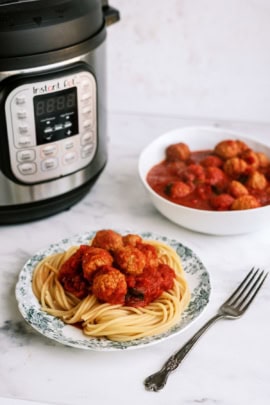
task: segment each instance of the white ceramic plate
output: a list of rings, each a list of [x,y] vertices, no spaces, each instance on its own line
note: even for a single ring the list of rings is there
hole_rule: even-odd
[[[270,219],[270,205],[254,209],[233,211],[211,211],[195,209],[176,204],[158,195],[148,184],[146,178],[149,171],[154,165],[162,161],[165,156],[165,150],[168,145],[179,142],[183,142],[189,145],[191,150],[203,150],[212,149],[219,142],[226,139],[238,139],[244,141],[257,152],[264,152],[270,159],[270,147],[236,132],[222,128],[202,127],[183,127],[166,133],[157,138],[147,146],[141,153],[139,159],[138,167],[140,178],[154,206],[166,217],[175,223],[191,230],[203,233],[217,235],[228,235],[248,233],[262,229],[268,226]]]
[[[67,250],[70,246],[88,243],[89,240],[93,238],[96,232],[88,232],[81,235],[76,235],[51,245],[46,249],[38,252],[26,262],[20,273],[16,288],[16,296],[20,312],[26,321],[35,329],[43,335],[65,345],[83,349],[100,350],[118,350],[143,347],[155,343],[181,332],[191,324],[202,312],[208,303],[211,289],[209,274],[201,261],[191,249],[174,240],[148,232],[139,233],[143,239],[151,239],[159,240],[169,245],[176,250],[181,258],[183,267],[186,273],[187,279],[191,292],[191,300],[189,305],[183,314],[182,321],[167,332],[156,336],[138,339],[127,342],[117,342],[111,341],[105,338],[91,338],[84,335],[81,330],[73,326],[64,324],[61,320],[42,311],[39,303],[32,291],[32,277],[33,271],[37,264],[45,257],[49,255]],[[118,232],[122,234],[130,233],[130,231]]]

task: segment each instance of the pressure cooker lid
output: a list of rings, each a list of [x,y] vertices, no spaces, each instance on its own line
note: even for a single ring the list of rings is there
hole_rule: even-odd
[[[0,58],[27,55],[32,55],[62,49],[79,43],[95,36],[100,30],[104,29],[104,18],[101,0],[0,0]]]

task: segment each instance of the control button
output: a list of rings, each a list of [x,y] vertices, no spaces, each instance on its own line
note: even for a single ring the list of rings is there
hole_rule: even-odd
[[[54,130],[56,131],[64,129],[63,128],[63,124],[56,124],[55,126],[54,124]]]
[[[86,128],[91,127],[92,121],[90,120],[85,120],[83,123],[83,127]]]
[[[75,152],[69,152],[65,154],[63,158],[63,163],[66,164],[70,164],[77,160],[77,157]]]
[[[15,99],[15,103],[18,105],[21,105],[25,103],[26,101],[26,96],[24,95],[19,95],[21,96],[17,96]]]
[[[71,139],[69,140],[64,143],[63,142],[63,146],[64,150],[69,150],[74,148],[75,146],[75,142]]]
[[[81,154],[82,158],[86,158],[90,156],[92,154],[93,148],[93,144],[89,144],[89,145],[84,146],[81,151]]]
[[[46,127],[44,130],[45,135],[46,134],[51,133],[53,132],[53,128],[51,127]]]
[[[90,92],[87,92],[83,94],[81,98],[82,101],[87,101],[91,99],[92,95]]]
[[[57,146],[54,144],[50,145],[47,145],[42,147],[41,150],[41,156],[44,157],[52,157],[56,155],[57,151]]]
[[[93,133],[89,131],[90,132],[86,132],[81,138],[81,143],[83,146],[88,144],[92,142],[93,140]]]
[[[19,111],[18,110],[17,115],[18,119],[23,119],[27,118],[27,112],[23,110]]]
[[[17,160],[20,162],[26,162],[33,161],[35,158],[35,151],[30,149],[28,150],[22,150],[17,152]]]
[[[43,160],[41,163],[41,167],[43,171],[46,171],[54,169],[58,166],[58,160],[55,158],[48,158],[50,159]]]
[[[67,120],[64,124],[64,127],[67,128],[71,127],[72,126],[72,122],[68,121]]]
[[[22,136],[17,140],[16,145],[17,143],[17,147],[25,148],[26,147],[33,146],[33,143],[30,137],[26,136]]]
[[[43,139],[46,141],[51,141],[54,135],[54,133],[52,132],[50,133],[44,133],[43,135]]]
[[[29,130],[29,129],[28,125],[20,125],[18,128],[19,133],[22,134],[27,134]]]
[[[83,79],[82,83],[82,87],[84,90],[88,88],[89,88],[90,84],[89,80],[87,79]]]
[[[34,163],[23,163],[18,165],[18,168],[21,174],[25,175],[29,175],[34,174],[37,170],[36,164]]]
[[[83,114],[87,114],[91,112],[92,110],[91,111],[91,106],[87,106],[82,109]]]

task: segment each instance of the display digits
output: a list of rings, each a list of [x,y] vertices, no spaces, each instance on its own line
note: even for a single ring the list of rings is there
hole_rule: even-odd
[[[71,92],[73,93],[62,94],[55,96],[48,97],[44,97],[37,101],[36,104],[36,116],[39,117],[44,115],[49,114],[65,111],[69,109],[74,108],[76,105],[76,96],[75,92]]]
[[[70,108],[74,107],[75,105],[75,94],[73,93],[69,93],[71,94],[68,94],[66,102],[67,107]]]
[[[53,113],[55,110],[55,98],[49,98],[46,103],[46,113]]]
[[[58,96],[56,100],[56,109],[57,111],[61,111],[61,110],[65,109],[66,103],[66,99],[64,95],[60,96]]]
[[[43,115],[45,112],[45,102],[43,101],[38,101],[36,105],[36,112],[37,116]]]

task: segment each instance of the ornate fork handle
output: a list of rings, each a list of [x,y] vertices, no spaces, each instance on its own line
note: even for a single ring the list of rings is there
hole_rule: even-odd
[[[151,375],[145,379],[144,384],[146,389],[152,391],[158,391],[162,389],[165,385],[168,377],[170,373],[178,367],[184,358],[204,332],[219,319],[226,317],[227,316],[221,313],[219,313],[211,318],[206,324],[202,326],[194,336],[189,340],[187,342],[182,348],[170,357],[159,371]]]

